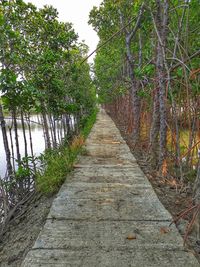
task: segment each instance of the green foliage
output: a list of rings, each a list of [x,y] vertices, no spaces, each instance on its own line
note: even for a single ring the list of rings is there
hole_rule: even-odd
[[[182,68],[179,67],[179,69],[178,67],[176,73],[179,78],[183,77],[183,72]]]
[[[69,148],[63,148],[57,150],[46,152],[44,156],[41,158],[43,162],[41,163],[45,165],[44,170],[44,172],[38,172],[36,178],[36,186],[37,190],[42,192],[45,193],[51,193],[56,192],[64,181],[66,177],[66,176],[72,168],[73,158],[74,160],[75,155],[75,151],[70,151]]]
[[[80,68],[79,64],[85,56],[88,49],[86,45],[77,42],[78,37],[70,23],[59,22],[57,10],[50,6],[46,6],[38,11],[32,4],[27,4],[22,1],[13,0],[15,1],[5,1],[0,4],[0,32],[1,36],[0,45],[0,61],[2,65],[0,73],[0,91],[3,95],[8,108],[12,110],[13,107],[19,108],[23,107],[27,112],[34,108],[36,112],[47,111],[56,116],[62,115],[66,111],[72,114],[79,112],[78,106],[82,105],[82,110],[86,111],[90,107],[92,102],[95,106],[94,88],[89,73],[89,65],[85,62]],[[66,106],[67,99],[70,99]],[[65,109],[68,104],[68,110]]]
[[[43,192],[55,192],[63,181],[67,173],[71,170],[73,161],[78,152],[79,148],[64,147],[62,142],[65,137],[67,141],[80,131],[80,125],[83,130],[84,136],[88,133],[92,123],[92,118],[89,124],[88,120],[93,113],[96,103],[96,89],[90,76],[90,67],[88,63],[80,64],[86,56],[89,48],[83,43],[78,43],[78,36],[75,32],[71,23],[66,23],[58,21],[58,13],[56,9],[51,6],[45,6],[38,10],[34,5],[25,3],[23,0],[14,0],[10,1],[0,1],[0,37],[0,101],[4,113],[5,110],[14,118],[22,116],[27,126],[27,119],[31,113],[39,113],[43,119],[41,122],[44,132],[44,141],[46,145],[50,150],[40,157],[40,166],[36,168],[31,160],[35,160],[33,155],[22,159],[20,152],[24,151],[28,154],[28,149],[16,149],[17,166],[12,179],[19,185],[21,191],[23,191],[24,184],[29,184],[35,181],[36,170],[37,168],[37,175],[36,182],[37,188]],[[29,144],[30,138],[24,133],[24,145]],[[76,124],[72,128],[68,119],[73,117]],[[52,147],[57,147],[58,143],[62,144],[60,148],[54,151]],[[63,136],[58,138],[55,133],[60,134],[61,131]],[[15,140],[17,141],[18,137],[16,133]],[[59,128],[58,124],[63,128]]]
[[[84,118],[81,122],[82,127],[81,131],[81,135],[82,134],[84,138],[88,138],[87,137],[89,134],[96,120],[97,112],[98,114],[98,110],[99,109],[95,108],[91,115],[88,117]]]

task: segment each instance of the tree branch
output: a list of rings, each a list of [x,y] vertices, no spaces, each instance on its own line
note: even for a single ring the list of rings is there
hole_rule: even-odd
[[[200,50],[199,50],[194,53],[194,54],[187,58],[183,61],[180,62],[176,64],[170,68],[170,72],[173,71],[178,67],[183,64],[184,64],[194,58],[200,55]]]
[[[133,18],[125,25],[121,28],[120,29],[120,30],[116,32],[109,38],[95,49],[95,50],[86,57],[81,63],[82,64],[96,52],[103,47],[108,43],[115,37],[118,35],[132,23],[136,18],[135,16],[134,18]],[[134,28],[130,34],[129,37],[131,41],[132,38],[135,34],[137,30],[140,25],[141,19],[143,13],[144,7],[144,2],[141,6],[139,13],[138,17],[137,15],[137,20]]]

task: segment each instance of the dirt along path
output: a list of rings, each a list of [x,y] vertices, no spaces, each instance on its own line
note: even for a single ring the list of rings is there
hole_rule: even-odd
[[[139,167],[125,142],[111,119],[102,109],[92,130],[87,140],[84,155],[80,156],[70,177],[60,190],[53,203],[45,225],[33,247],[27,255],[21,267],[40,267],[44,266],[53,267],[148,267],[156,266],[171,267],[185,266],[189,267],[200,266],[191,252],[187,252],[183,247],[183,241],[174,225],[169,228],[172,217],[158,199],[151,185]]]

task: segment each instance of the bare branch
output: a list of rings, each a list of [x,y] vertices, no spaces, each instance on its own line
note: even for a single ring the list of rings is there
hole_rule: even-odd
[[[175,60],[179,62],[179,64],[184,65],[187,70],[190,71],[189,67],[182,61],[179,59],[175,57],[171,57],[173,58],[167,58],[165,59],[174,61]]]
[[[106,45],[108,43],[115,37],[117,36],[127,27],[137,18],[135,17],[133,17],[128,23],[119,30],[113,34],[112,34],[110,38],[109,38],[95,49],[95,50],[86,57],[80,64],[82,64],[96,52]]]
[[[176,64],[173,66],[172,67],[170,70],[171,71],[175,70],[175,69],[181,65],[183,64],[181,63],[185,63],[196,57],[200,55],[200,50],[199,50],[194,53],[194,54],[187,58],[183,61],[180,63],[180,62]]]
[[[125,25],[121,27],[123,28],[119,28],[121,29],[110,36],[112,37],[109,38],[102,44],[97,47],[97,49],[96,49],[85,58],[81,63],[82,64],[96,52],[106,45],[108,43],[115,37],[118,35],[130,25],[136,18],[136,17],[133,18]],[[130,40],[131,40],[133,36],[134,36],[136,32],[139,27],[141,20],[142,15],[144,10],[144,2],[141,6],[139,13],[138,17],[137,15],[137,20],[134,28],[129,36]]]
[[[144,11],[144,2],[141,6],[141,7],[139,11],[139,15],[138,15],[136,23],[134,28],[131,32],[129,36],[130,40],[131,40],[136,33],[140,25],[142,16]]]

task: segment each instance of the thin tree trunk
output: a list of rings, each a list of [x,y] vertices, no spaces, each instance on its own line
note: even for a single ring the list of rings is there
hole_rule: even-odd
[[[54,146],[56,149],[57,145],[57,140],[56,127],[56,121],[54,115],[52,121],[53,125],[53,129],[54,141]]]
[[[18,133],[17,120],[16,116],[16,112],[15,107],[12,111],[14,126],[15,139],[16,149],[16,153],[18,164],[19,167],[21,160],[21,158],[19,144]]]
[[[187,167],[191,168],[192,167],[191,164],[192,166],[191,161],[191,153],[192,149],[191,149],[193,146],[195,138],[196,130],[196,118],[195,116],[192,120],[192,125],[189,135],[189,141],[188,152],[186,160],[186,163]]]
[[[133,130],[133,138],[134,144],[137,144],[139,140],[140,134],[140,99],[137,94],[138,92],[138,85],[135,79],[134,74],[134,59],[131,52],[131,41],[130,36],[127,36],[126,39],[126,47],[127,57],[129,64],[129,76],[131,80],[131,93],[132,99],[133,117],[133,121],[134,125]]]
[[[53,146],[54,149],[56,146],[55,140],[54,129],[53,120],[51,115],[49,113],[48,117],[49,123],[50,128],[49,126],[50,130],[51,138]]]
[[[50,149],[51,147],[51,143],[50,139],[49,130],[48,124],[45,112],[43,111],[42,110],[42,115],[44,128],[45,140],[47,149]]]
[[[133,120],[134,120],[133,137],[135,146],[137,144],[140,138],[140,109],[141,103],[140,99],[138,95],[138,90],[139,86],[138,82],[136,82],[134,74],[135,61],[133,55],[131,51],[131,43],[132,39],[135,35],[140,26],[141,20],[143,13],[143,9],[144,5],[141,6],[134,28],[129,32],[126,28],[125,31],[126,53],[128,62],[129,74],[129,75],[131,82],[131,90],[133,109]],[[123,27],[125,26],[124,17],[121,11],[122,10],[119,10],[120,20]]]
[[[196,205],[200,205],[200,156],[199,158],[197,172],[197,174],[193,189],[193,194],[194,204]],[[200,237],[200,216],[198,213],[198,216],[196,218],[196,223],[195,221],[196,227],[197,238],[199,241]]]
[[[11,156],[9,146],[7,135],[5,119],[4,118],[3,109],[1,103],[0,104],[0,121],[2,133],[3,138],[4,148],[6,156],[7,168],[9,178],[11,179],[13,171],[11,161]]]
[[[27,142],[26,134],[25,125],[23,112],[21,109],[21,117],[22,127],[24,142],[24,154],[26,158],[28,157],[28,153]]]
[[[140,30],[139,33],[139,46],[138,61],[138,67],[141,68],[142,66],[142,48],[143,50],[142,42],[142,38]]]
[[[158,162],[158,149],[159,145],[158,144],[158,140],[160,124],[159,105],[159,93],[157,89],[156,89],[154,97],[153,106],[153,114],[151,126],[150,133],[150,141],[149,145],[150,151],[150,160],[153,167],[157,167],[156,166]]]
[[[9,126],[9,133],[10,139],[11,149],[11,153],[12,163],[13,171],[15,174],[15,158],[14,147],[12,134],[13,122],[13,117],[12,119],[12,123],[10,128]]]
[[[180,134],[178,122],[177,112],[177,108],[176,103],[173,98],[173,95],[172,97],[172,117],[174,122],[176,137],[175,149],[176,155],[176,161],[178,165],[180,173],[180,178],[182,182],[183,180],[183,174],[181,158],[180,140]]]
[[[167,40],[168,15],[169,7],[168,0],[164,0],[162,4],[162,0],[158,0],[156,1],[157,7],[157,13],[155,22],[156,24],[157,37],[158,37],[156,53],[156,65],[157,77],[159,89],[159,98],[160,120],[160,127],[159,150],[159,163],[158,167],[161,168],[166,157],[167,132],[167,127],[166,123],[167,119],[166,112],[166,85],[167,85],[166,81],[165,58],[166,49],[165,48]]]
[[[30,147],[32,160],[33,164],[34,172],[36,175],[36,166],[34,156],[33,146],[32,137],[31,129],[30,120],[30,114],[28,114],[28,124],[29,138]]]

